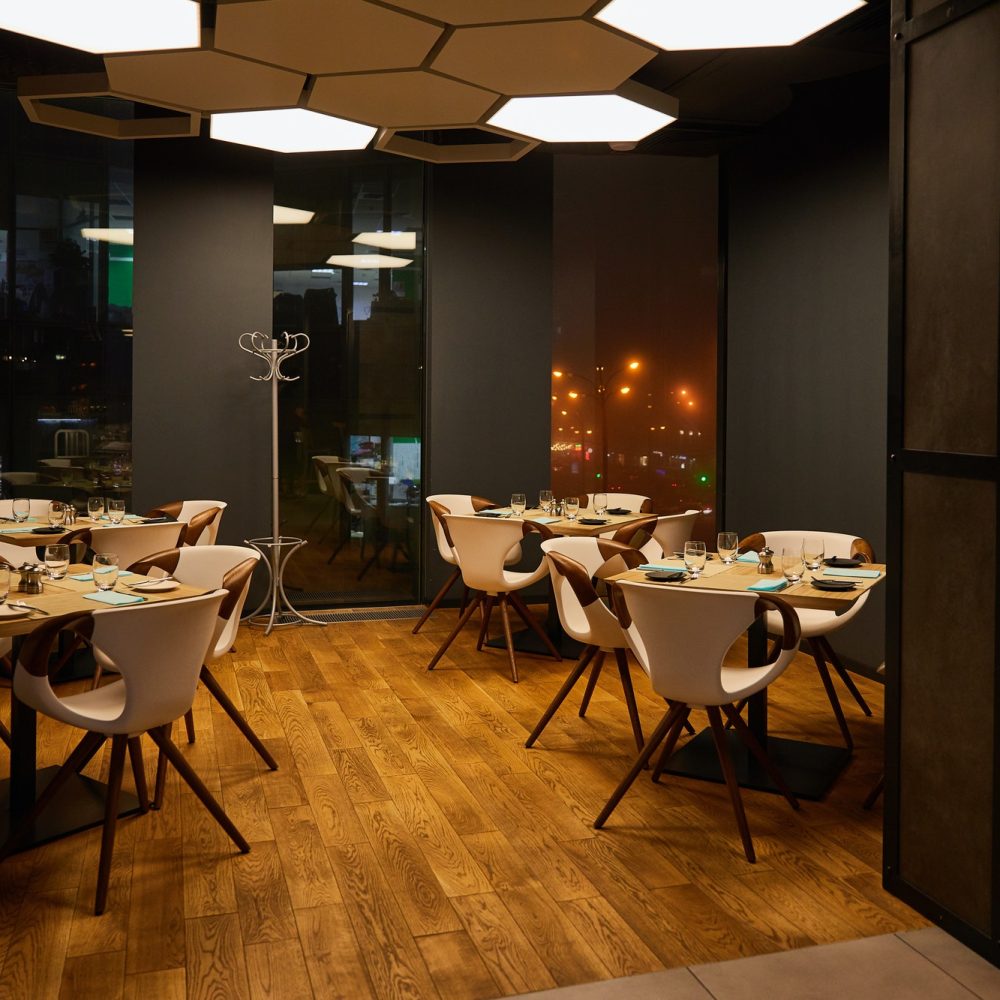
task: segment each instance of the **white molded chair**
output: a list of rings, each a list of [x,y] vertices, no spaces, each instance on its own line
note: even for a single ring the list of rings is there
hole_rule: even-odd
[[[72,531],[61,540],[69,544],[80,543],[86,545],[95,553],[113,553],[117,555],[119,568],[124,570],[140,559],[177,546],[186,526],[178,521],[149,524],[127,524],[79,528]]]
[[[653,509],[651,498],[643,495],[617,492],[606,492],[609,508],[627,509],[634,513],[651,513]],[[581,509],[589,509],[593,507],[594,493],[587,493],[580,497]]]
[[[662,742],[664,746],[652,779],[657,782],[693,706],[705,708],[748,862],[756,860],[722,720],[723,713],[793,808],[798,809],[798,802],[732,703],[761,691],[781,675],[792,660],[799,646],[799,623],[792,608],[778,597],[759,597],[754,593],[689,590],[622,581],[613,586],[613,605],[632,651],[649,676],[653,689],[671,705],[628,773],[594,822],[599,830]],[[783,622],[778,656],[768,665],[750,668],[727,667],[724,662],[728,650],[762,612],[777,614]]]
[[[13,851],[72,774],[76,773],[110,737],[112,741],[110,768],[94,913],[102,914],[106,903],[126,750],[130,752],[142,811],[148,807],[139,736],[146,732],[243,853],[251,848],[171,740],[168,726],[191,707],[201,666],[211,642],[226,591],[220,590],[198,597],[97,611],[54,619],[37,629],[26,641],[13,680],[15,695],[24,703],[56,720],[86,731],[83,738],[37,800],[33,808],[1,850],[4,857]],[[48,662],[54,644],[62,629],[93,642],[112,658],[123,676],[118,681],[95,690],[60,698],[51,687]]]
[[[336,488],[333,481],[336,473],[336,468],[342,464],[339,456],[325,455],[313,455],[311,458],[319,492],[326,499],[304,533],[308,534],[327,510],[333,509],[333,520],[321,539],[336,525],[340,515],[340,508],[337,501]]]
[[[505,569],[507,558],[514,546],[530,532],[536,531],[546,539],[553,535],[544,525],[522,520],[486,518],[471,515],[445,514],[443,518],[460,567],[464,583],[474,595],[454,629],[435,654],[427,668],[432,670],[479,606],[484,604],[483,619],[476,647],[479,652],[487,636],[493,607],[498,604],[501,611],[504,633],[513,682],[517,684],[518,676],[508,610],[511,605],[528,627],[535,632],[553,657],[563,659],[551,640],[520,598],[517,592],[546,577],[549,568],[544,558],[533,572],[518,572]]]
[[[690,509],[683,513],[658,517],[652,531],[650,540],[640,547],[647,562],[654,562],[663,558],[672,556],[674,552],[683,552],[684,544],[692,538],[695,523],[702,512],[697,509]]]
[[[840,701],[826,665],[831,665],[866,716],[873,715],[870,708],[826,636],[841,628],[854,618],[866,604],[869,596],[867,591],[843,612],[808,609],[797,609],[802,635],[814,660],[847,748],[853,750],[853,738],[848,727]],[[758,551],[765,545],[770,546],[779,558],[783,547],[799,545],[803,540],[822,539],[826,557],[859,558],[866,562],[875,562],[872,546],[864,539],[850,534],[799,530],[781,530],[756,533],[740,541],[740,551]],[[769,634],[776,634],[781,628],[776,615],[768,614],[767,625]]]
[[[548,562],[560,621],[567,635],[585,645],[581,655],[562,687],[543,714],[524,745],[528,748],[532,746],[589,665],[593,664],[579,712],[584,717],[608,651],[614,653],[636,745],[641,750],[644,742],[626,652],[627,644],[616,616],[600,599],[593,581],[595,577],[602,578],[634,568],[643,561],[642,553],[629,546],[595,537],[563,537],[546,540],[541,546]]]
[[[168,502],[157,507],[146,513],[147,517],[167,516],[187,526],[182,541],[184,545],[215,545],[223,514],[229,503],[219,500],[185,500]]]
[[[461,570],[443,518],[448,514],[471,514],[498,506],[491,501],[481,497],[470,495],[439,494],[426,497],[426,501],[431,513],[431,521],[439,554],[444,561],[455,569],[435,596],[422,617],[413,628],[412,633],[416,634],[440,604],[451,588],[461,577]],[[520,544],[516,543],[505,558],[504,565],[512,565],[520,561],[522,554]],[[465,587],[460,613],[464,612],[468,597],[468,588]]]

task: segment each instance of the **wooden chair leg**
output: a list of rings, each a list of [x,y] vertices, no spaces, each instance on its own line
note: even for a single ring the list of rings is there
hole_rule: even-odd
[[[439,590],[423,615],[412,630],[412,634],[417,634],[421,628],[440,604],[451,588],[461,577],[461,570],[456,567],[445,583]]]
[[[563,657],[541,625],[516,592],[510,592],[507,597],[521,618],[528,626],[542,641],[551,656],[560,662]]]
[[[614,652],[621,680],[625,700],[635,741],[638,749],[641,750],[644,745],[644,740],[637,706],[631,679],[627,655],[624,649],[616,648]]]
[[[525,743],[525,748],[530,748],[535,742],[584,672],[598,650],[598,646],[587,646],[557,694],[546,709],[539,721]]]
[[[826,658],[831,664],[844,684],[866,716],[871,717],[873,713],[870,707],[856,685],[850,674],[843,664],[827,638],[823,636],[818,638]]]
[[[728,791],[747,860],[753,864],[756,860],[755,853],[732,760],[726,740],[726,734],[722,724],[721,714],[718,706],[708,706],[707,711],[718,757]]]
[[[587,685],[578,713],[581,718],[585,716],[593,693],[603,667],[604,661],[606,655],[604,651],[599,651],[591,669],[591,673],[588,679]]]
[[[100,915],[105,911],[117,823],[118,811],[128,738],[126,735],[113,735],[112,740],[112,748],[105,806],[105,816],[102,837],[94,910],[95,915]]]
[[[729,705],[722,705],[721,709],[741,739],[765,770],[788,803],[797,811],[800,807],[799,802],[785,781],[780,771],[771,760],[749,727],[735,709]]]
[[[482,615],[481,626],[478,635],[476,647],[477,652],[481,651],[484,642],[488,640],[488,629],[496,599],[493,595],[486,595],[483,601],[481,609]]]
[[[509,603],[508,594],[500,594],[498,599],[499,601],[506,647],[508,655],[511,671],[511,675],[513,683],[518,683],[518,674],[508,607]]]
[[[250,846],[242,835],[167,734],[162,728],[149,731],[150,736],[169,761],[239,849],[241,853],[249,853]]]
[[[200,676],[201,681],[258,754],[271,770],[278,770],[278,764],[249,724],[243,715],[231,700],[207,666],[203,665]]]
[[[195,730],[194,725],[193,710],[189,709],[184,715],[184,719],[188,743],[195,743]]]
[[[473,598],[465,612],[461,615],[457,624],[451,633],[441,645],[428,665],[427,670],[433,670],[438,662],[457,636],[467,623],[482,600],[483,595],[480,594]]]
[[[133,776],[141,813],[145,814],[149,809],[148,790],[140,741],[140,737],[130,737],[127,743]]]
[[[162,751],[158,751],[156,772],[154,782],[154,792],[152,804],[152,809],[161,810],[165,792],[166,774],[166,758]],[[161,729],[169,740],[172,724],[168,724]]]
[[[691,710],[689,706],[684,706],[684,710],[678,718],[674,726],[667,735],[663,747],[652,775],[652,781],[658,783],[663,772],[667,765],[683,729],[688,723],[688,718]],[[670,704],[671,709],[675,704]]]
[[[650,759],[686,706],[677,705],[668,710],[634,763],[631,769],[616,788],[596,819],[593,826],[597,829],[601,829],[636,778],[646,767]]]
[[[820,654],[818,647],[811,645],[811,651],[827,695],[846,745],[847,749],[852,751],[854,746],[853,739],[847,724],[841,705],[825,662]]]
[[[742,716],[742,712],[750,699],[744,698],[735,704],[735,711]],[[725,722],[725,727],[727,730],[733,727],[733,723],[727,714],[727,718]]]
[[[9,749],[11,745],[11,738],[10,731],[4,723],[0,722],[0,741],[6,744]]]
[[[884,790],[885,776],[883,773],[873,787],[864,801],[863,805],[863,809],[870,810]]]

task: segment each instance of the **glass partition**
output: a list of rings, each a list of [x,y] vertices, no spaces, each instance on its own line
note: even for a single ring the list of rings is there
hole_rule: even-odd
[[[290,598],[298,604],[356,604],[413,601],[418,594],[422,425],[423,294],[423,172],[419,163],[316,155],[308,158],[279,158],[275,168],[274,332],[307,332],[312,346],[292,371],[300,380],[280,386],[282,531],[306,538],[309,544],[297,554],[286,575]]]

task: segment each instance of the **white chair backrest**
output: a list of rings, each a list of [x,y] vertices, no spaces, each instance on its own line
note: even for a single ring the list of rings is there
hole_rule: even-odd
[[[213,637],[219,607],[227,592],[219,590],[203,596],[93,612],[94,626],[92,641],[115,665],[122,675],[124,705],[119,716],[109,719],[75,710],[73,699],[62,700],[54,694],[47,676],[37,677],[20,668],[15,671],[14,690],[24,702],[52,717],[79,727],[107,733],[139,733],[179,718],[192,706],[202,664]],[[83,705],[97,701],[95,691],[79,697]]]
[[[848,558],[851,554],[852,545],[860,536],[849,534],[810,530],[786,530],[782,530],[761,532],[769,546],[780,556],[783,547],[790,546],[797,546],[804,540],[821,538],[824,543],[826,557],[837,557]]]
[[[723,662],[727,651],[755,620],[758,595],[751,593],[692,590],[664,587],[653,584],[621,582],[620,587],[631,620],[624,632],[630,647],[649,676],[654,690],[663,697],[695,706],[726,704],[762,688],[782,672],[794,656],[799,644],[781,651],[774,664],[753,668],[726,668]]]
[[[651,539],[642,547],[643,554],[650,560],[662,559],[664,555],[670,556],[676,551],[683,551],[684,544],[691,539],[695,523],[701,512],[697,509],[691,509],[681,514],[669,515],[658,517]]]
[[[29,517],[45,518],[46,517],[50,500],[45,498],[40,498],[36,499],[29,499]],[[13,517],[13,499],[0,500],[0,517],[4,517],[8,518]]]
[[[533,573],[507,573],[503,568],[511,551],[520,541],[524,534],[523,523],[519,520],[490,518],[452,514],[445,517],[462,573],[463,582],[471,589],[485,591],[492,594],[518,589],[544,577],[549,568],[543,559]]]
[[[556,552],[574,560],[585,567],[588,577],[593,577],[609,557],[609,547],[605,540],[597,537],[573,537],[565,536],[544,540],[541,545],[542,551],[546,553]],[[627,568],[623,565],[621,571]]]
[[[176,547],[184,525],[178,521],[165,523],[110,526],[99,526],[91,529],[91,548],[96,553],[113,553],[118,556],[120,569],[125,569],[140,559],[164,550]]]
[[[228,505],[227,501],[215,500],[184,500],[177,516],[177,520],[186,524],[197,515],[212,508],[219,508],[219,513],[208,525],[198,538],[196,545],[214,545],[216,540],[223,515]]]
[[[425,502],[436,502],[447,508],[448,513],[460,515],[469,515],[475,512],[472,495],[446,494],[438,494],[425,497]],[[455,564],[455,557],[445,536],[443,528],[437,517],[432,514],[431,520],[440,556],[447,562]]]
[[[652,502],[648,496],[628,493],[606,492],[609,508],[622,508],[627,509],[634,513],[638,513],[642,511],[643,504]],[[594,493],[587,493],[587,507],[592,509]]]
[[[335,477],[336,466],[342,465],[339,456],[323,455],[312,455],[313,466],[320,492],[326,495],[336,496],[335,488],[332,481]]]
[[[558,612],[563,628],[573,639],[588,645],[596,645],[604,649],[624,648],[627,644],[615,614],[599,599],[590,579],[603,564],[603,560],[594,568],[581,562],[566,554],[562,542],[593,542],[592,551],[597,552],[597,538],[561,538],[547,540],[541,544],[549,567]],[[567,546],[578,552],[581,547]],[[581,594],[585,594],[587,599],[581,599]]]

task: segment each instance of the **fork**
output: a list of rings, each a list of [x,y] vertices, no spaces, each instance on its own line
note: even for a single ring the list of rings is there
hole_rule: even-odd
[[[44,616],[50,616],[50,612],[46,611],[35,606],[29,605],[22,601],[18,600],[19,601],[8,602],[8,606],[23,610],[33,611]]]

